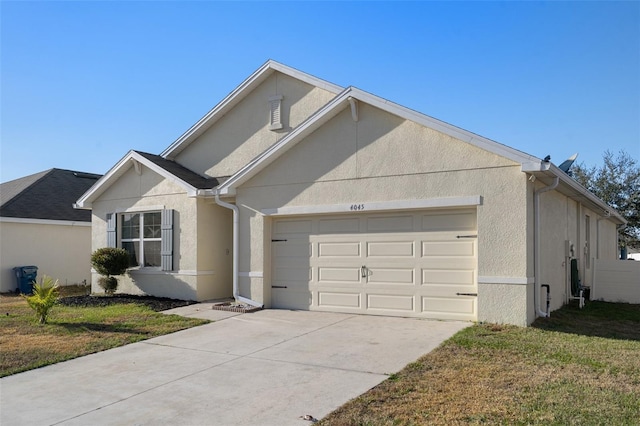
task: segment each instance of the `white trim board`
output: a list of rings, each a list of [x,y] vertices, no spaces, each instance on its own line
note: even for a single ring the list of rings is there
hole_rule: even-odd
[[[386,201],[384,202],[356,202],[348,204],[319,205],[297,206],[293,206],[261,210],[261,213],[266,216],[301,215],[335,213],[357,213],[404,210],[412,210],[436,208],[476,206],[482,204],[482,196],[477,195],[473,196],[453,197],[413,200]]]

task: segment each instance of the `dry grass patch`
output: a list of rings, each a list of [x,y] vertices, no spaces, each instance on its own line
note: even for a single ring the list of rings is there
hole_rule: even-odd
[[[556,425],[640,424],[640,306],[604,304],[594,302],[581,311],[570,306],[563,309],[551,318],[540,320],[531,328],[485,324],[474,325],[458,333],[434,351],[408,366],[368,392],[344,405],[322,421],[321,425],[393,425],[522,424]]]
[[[0,295],[0,327],[2,331],[0,338],[0,377],[35,368],[92,353],[207,323],[209,321],[158,313],[145,306],[134,304],[121,304],[98,307],[71,307],[58,305],[53,308],[47,324],[38,324],[33,312],[22,297],[14,295]]]

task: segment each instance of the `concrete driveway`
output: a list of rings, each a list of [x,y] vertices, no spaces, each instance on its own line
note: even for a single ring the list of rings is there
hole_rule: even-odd
[[[201,304],[172,311],[183,315],[216,319],[213,323],[0,379],[0,425],[304,425],[310,423],[299,417],[307,414],[319,419],[353,398],[368,390],[471,323],[451,322],[344,314],[278,310],[265,310],[248,314],[236,314],[211,310],[209,305]]]

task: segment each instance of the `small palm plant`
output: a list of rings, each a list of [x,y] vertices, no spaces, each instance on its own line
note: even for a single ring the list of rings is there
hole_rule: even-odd
[[[45,324],[51,309],[57,302],[59,297],[58,286],[58,280],[54,281],[51,277],[44,275],[41,280],[40,285],[36,282],[34,283],[32,295],[23,295],[29,305],[35,312],[38,318],[39,324]]]
[[[91,256],[91,262],[96,271],[104,276],[99,279],[98,283],[104,290],[107,295],[113,295],[117,289],[118,283],[117,278],[113,275],[120,275],[124,274],[129,266],[130,254],[125,250],[120,248],[104,247],[96,250]]]

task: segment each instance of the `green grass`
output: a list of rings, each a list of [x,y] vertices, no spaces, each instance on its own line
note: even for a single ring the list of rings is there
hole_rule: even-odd
[[[468,424],[539,425],[640,425],[640,306],[599,302],[591,302],[582,310],[570,305],[552,313],[552,317],[538,320],[529,328],[488,324],[477,324],[459,332],[434,351],[408,366],[368,392],[344,405],[322,421],[321,425],[445,425]]]
[[[102,307],[69,307],[57,305],[52,309],[47,324],[38,324],[33,312],[22,298],[17,296],[2,295],[0,299],[0,328],[3,332],[0,336],[0,377],[32,369],[89,354],[204,324],[210,321],[164,314],[156,312],[145,306],[134,304],[121,304]]]

